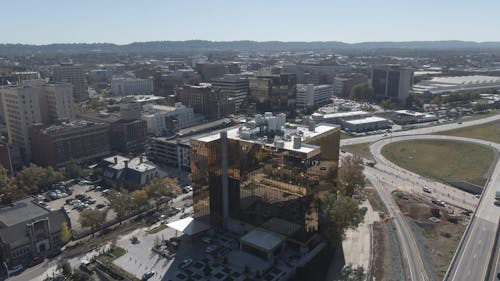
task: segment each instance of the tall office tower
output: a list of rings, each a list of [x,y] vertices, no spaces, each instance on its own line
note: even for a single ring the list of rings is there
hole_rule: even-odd
[[[402,67],[398,65],[388,65],[386,66],[373,68],[371,77],[375,98],[379,100],[390,99],[397,100],[401,106],[406,104],[413,82],[413,69]]]
[[[84,70],[82,65],[75,65],[71,63],[66,63],[53,67],[53,80],[56,82],[67,82],[73,85],[73,92],[74,100],[78,102],[88,99],[88,93],[85,87],[84,76]]]
[[[294,74],[269,74],[267,75],[261,75],[254,77],[249,77],[250,96],[252,100],[256,102],[258,112],[259,111],[285,111],[294,109],[296,105],[297,81],[297,76]]]
[[[331,176],[338,165],[340,132],[340,127],[326,124],[311,124],[307,126],[286,123],[286,115],[282,113],[277,115],[268,112],[237,127],[230,128],[220,133],[211,133],[191,140],[191,175],[193,187],[193,206],[195,219],[225,226],[231,218],[275,232],[307,244],[311,237],[317,234],[319,221],[318,206],[320,198],[328,191],[332,191]]]
[[[49,123],[73,119],[75,116],[72,94],[72,86],[67,83],[47,83],[43,80],[28,80],[18,85],[1,87],[0,90],[9,139],[9,143],[17,145],[20,149],[23,161],[31,161],[31,151],[29,130],[34,124],[41,123]]]
[[[74,100],[72,91],[73,87],[70,83],[49,83],[43,85],[42,88],[43,93],[40,97],[40,107],[42,111],[42,118],[44,123],[52,123],[62,121],[66,121],[74,119],[75,117]]]
[[[43,80],[31,80],[30,83],[26,83],[18,86],[7,86],[0,88],[5,115],[5,119],[7,127],[9,142],[18,146],[21,152],[21,155],[24,161],[28,162],[31,160],[30,129],[34,124],[42,122],[42,114],[40,108],[40,104],[41,88],[44,82]]]
[[[217,77],[220,77],[227,73],[227,70],[225,65],[220,63],[197,63],[195,67],[195,68],[201,76],[202,81],[204,82],[208,82]]]
[[[235,112],[242,112],[246,110],[245,105],[247,104],[250,90],[249,86],[249,82],[247,78],[242,77],[238,75],[224,75],[223,77],[217,78],[212,79],[211,83],[214,88],[219,88],[223,93],[227,93],[229,98],[234,102],[235,106]]]
[[[346,75],[335,77],[333,82],[333,86],[334,94],[338,97],[349,97],[350,94],[353,87],[360,84],[368,83],[368,77],[363,75],[353,74],[351,75]]]

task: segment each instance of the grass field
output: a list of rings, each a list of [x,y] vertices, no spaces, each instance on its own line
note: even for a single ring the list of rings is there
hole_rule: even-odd
[[[475,126],[466,127],[438,133],[439,135],[444,135],[475,138],[495,142],[500,144],[500,121],[496,121],[494,122],[488,123]]]
[[[407,141],[392,143],[382,148],[382,155],[397,165],[419,174],[425,176],[434,178],[444,182],[449,181],[464,181],[483,186],[485,182],[484,176],[487,172],[494,159],[494,152],[487,148],[482,146],[468,143],[449,141],[434,141],[421,140],[417,141]]]
[[[346,139],[351,138],[353,137],[343,132],[341,132],[340,135],[340,139]]]

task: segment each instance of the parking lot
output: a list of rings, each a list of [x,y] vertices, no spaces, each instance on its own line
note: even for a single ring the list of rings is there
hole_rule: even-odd
[[[79,221],[79,217],[80,212],[76,208],[76,204],[71,205],[66,203],[67,200],[74,199],[79,195],[84,195],[95,200],[89,201],[94,203],[88,205],[87,209],[96,209],[99,204],[99,208],[103,205],[106,206],[99,210],[107,210],[109,202],[104,195],[102,191],[91,190],[95,187],[91,185],[83,185],[75,184],[69,187],[73,192],[73,194],[66,197],[60,198],[46,203],[53,210],[65,208],[70,219],[72,228],[74,232],[77,232],[83,230]],[[113,210],[109,210],[107,214],[106,221],[109,221],[115,218],[115,214]]]

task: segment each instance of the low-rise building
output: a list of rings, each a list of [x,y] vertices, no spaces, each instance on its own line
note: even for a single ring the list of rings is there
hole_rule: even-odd
[[[399,110],[395,111],[397,117],[407,117],[407,118],[410,122],[411,123],[418,123],[433,122],[438,120],[437,116],[433,114],[417,112],[409,110]]]
[[[149,95],[153,93],[153,79],[125,78],[113,78],[111,81],[111,94],[121,96],[130,95]]]
[[[342,121],[348,120],[359,119],[371,116],[371,113],[364,111],[350,111],[346,112],[324,113],[313,113],[310,117],[311,120],[316,122],[317,123],[322,122],[332,124],[342,124]]]
[[[342,127],[345,131],[358,133],[371,131],[383,129],[387,129],[391,127],[390,120],[381,117],[374,116],[368,117],[360,119],[348,120],[342,121]]]
[[[170,135],[177,131],[177,130],[191,126],[194,122],[194,113],[193,108],[187,107],[180,103],[176,103],[175,106],[168,106],[149,104],[143,105],[143,110],[142,119],[146,121],[148,131],[153,134],[160,136]]]
[[[0,209],[0,259],[11,266],[22,264],[27,265],[34,257],[50,255],[59,251],[63,244],[60,238],[60,233],[64,223],[71,227],[70,221],[67,215],[63,209],[55,210],[48,210],[36,202],[34,197],[27,197],[27,198],[14,202],[9,205]]]
[[[38,165],[48,167],[46,166],[60,167],[72,162],[83,163],[102,157],[110,153],[109,134],[109,126],[105,123],[100,123],[82,120],[76,120],[69,122],[64,122],[60,124],[47,126],[41,125],[34,126],[31,131],[32,148],[33,162]]]
[[[422,95],[427,98],[431,98],[435,95],[440,95],[460,93],[476,91],[493,90],[500,89],[500,77],[496,76],[472,75],[474,76],[464,76],[442,77],[434,77],[429,80],[424,80],[414,85],[412,89],[412,93],[418,95]]]
[[[130,189],[137,189],[147,184],[154,179],[159,177],[159,171],[156,165],[151,162],[149,162],[145,156],[141,156],[133,158],[129,158],[118,155],[109,157],[102,160],[97,167],[102,168],[102,176],[105,182],[114,187],[124,187]]]

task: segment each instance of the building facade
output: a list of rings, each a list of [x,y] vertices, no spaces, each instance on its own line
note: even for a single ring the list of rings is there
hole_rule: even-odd
[[[72,120],[75,119],[75,115],[74,102],[73,94],[72,85],[68,83],[52,83],[48,84],[43,84],[43,93],[40,97],[40,104],[41,104],[43,123],[49,123]]]
[[[227,93],[229,99],[234,102],[235,108],[235,112],[243,112],[247,109],[245,107],[248,103],[248,99],[250,90],[249,85],[248,79],[237,75],[224,75],[223,77],[212,79],[211,81],[212,87],[219,88],[221,92]]]
[[[280,232],[300,240],[314,234],[318,229],[318,201],[322,193],[331,189],[331,185],[323,184],[318,171],[323,171],[319,165],[329,165],[333,167],[338,164],[339,135],[340,127],[322,124],[310,126],[287,124],[285,114],[274,116],[269,112],[264,115],[256,115],[255,119],[238,127],[234,127],[220,133],[211,134],[191,140],[191,166],[193,190],[194,214],[195,218],[208,220],[212,223],[226,225],[228,220],[232,218],[238,219],[250,224],[259,226],[276,218],[284,222]]]
[[[113,78],[111,81],[111,93],[116,96],[137,95],[151,95],[153,92],[153,79],[124,78]]]
[[[102,176],[106,183],[116,188],[123,187],[130,189],[136,189],[142,187],[150,182],[154,179],[159,178],[159,171],[156,165],[148,161],[148,159],[144,156],[130,158],[118,155],[117,155],[103,159],[99,164],[98,167],[102,169]]]
[[[61,167],[73,162],[82,163],[108,155],[111,151],[109,141],[109,125],[105,123],[99,123],[82,120],[72,120],[74,121],[48,126],[34,126],[31,131],[33,162],[38,165],[46,167],[48,166]]]
[[[187,107],[180,103],[175,103],[174,107],[159,105],[147,104],[143,106],[142,119],[146,121],[148,131],[158,136],[163,136],[172,134],[178,130],[193,125],[194,121],[194,113],[193,108]]]
[[[0,261],[4,262],[12,267],[20,264],[27,266],[34,257],[50,255],[59,251],[64,244],[60,239],[60,234],[63,224],[66,223],[68,227],[71,227],[70,220],[63,209],[53,210],[46,209],[37,203],[33,197],[30,197],[14,202],[10,205],[0,209]]]
[[[372,69],[371,81],[374,92],[375,98],[379,100],[389,99],[396,100],[402,105],[406,105],[407,99],[409,96],[413,81],[413,70],[408,68],[402,67],[398,65],[389,65],[387,66],[379,67]]]
[[[257,109],[259,111],[285,111],[294,109],[296,105],[297,85],[297,78],[295,74],[270,74],[261,76],[249,77],[250,94],[252,101],[256,103]]]
[[[193,108],[194,113],[205,115],[209,119],[218,119],[234,113],[234,103],[229,100],[227,93],[213,87],[208,83],[201,83],[198,85],[184,85],[182,93],[179,96],[179,100],[186,106]]]
[[[68,64],[62,64],[53,68],[53,80],[56,82],[65,82],[69,83],[73,85],[73,96],[75,101],[83,101],[88,99],[88,92],[85,86],[85,82],[84,69],[82,65]]]
[[[333,81],[334,95],[345,98],[349,97],[351,92],[352,88],[357,85],[367,83],[369,78],[363,75],[352,75],[354,76],[344,77],[335,77]]]
[[[297,104],[297,108],[309,108],[326,104],[330,102],[333,95],[333,85],[324,85],[302,84],[297,84],[297,98],[296,102]]]

